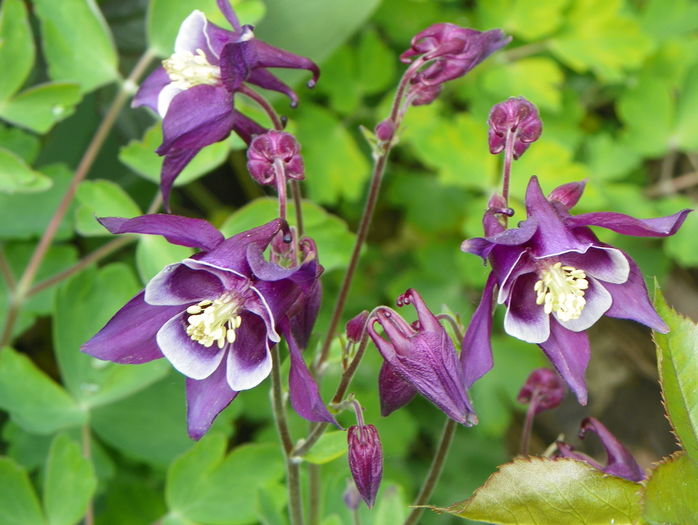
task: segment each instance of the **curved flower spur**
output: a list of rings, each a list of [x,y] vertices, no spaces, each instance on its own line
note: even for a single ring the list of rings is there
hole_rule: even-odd
[[[470,404],[461,367],[459,366],[456,348],[437,317],[429,310],[419,293],[411,288],[397,299],[397,306],[414,305],[419,319],[410,325],[393,309],[383,306],[376,308],[367,325],[369,335],[385,360],[379,375],[379,391],[382,415],[386,416],[409,402],[418,391],[453,420],[467,426],[477,424],[477,418]],[[387,340],[376,332],[374,324],[379,323],[382,327]]]
[[[272,365],[270,348],[285,336],[291,352],[290,389],[291,404],[298,414],[311,421],[335,422],[319,396],[318,388],[300,353],[317,313],[319,302],[319,277],[321,270],[313,241],[302,242],[302,261],[286,268],[265,260],[264,252],[278,235],[290,238],[290,232],[285,222],[278,219],[227,239],[206,221],[172,215],[146,215],[131,219],[105,218],[99,220],[111,233],[141,233],[162,235],[171,243],[199,249],[199,253],[163,269],[93,337],[81,349],[94,357],[119,363],[137,364],[164,357],[187,378],[186,382],[188,431],[191,437],[197,440],[207,431],[215,418],[241,391],[255,387],[269,375]]]
[[[265,128],[236,110],[234,106],[234,94],[239,93],[251,93],[245,83],[288,95],[294,108],[299,100],[296,93],[266,68],[306,69],[313,74],[307,86],[314,87],[319,75],[319,69],[313,61],[267,44],[255,38],[252,26],[240,24],[227,0],[217,0],[218,6],[232,26],[233,32],[219,27],[207,20],[203,12],[195,10],[182,23],[175,42],[175,52],[144,81],[133,100],[132,106],[147,106],[163,117],[163,142],[155,152],[165,157],[161,174],[161,189],[166,206],[173,182],[190,161],[203,147],[225,139],[233,131],[249,144],[254,136],[266,132]]]
[[[637,321],[659,332],[666,332],[668,328],[651,306],[644,280],[636,263],[622,251],[599,241],[589,226],[599,226],[627,236],[665,237],[675,234],[691,210],[684,210],[668,217],[641,219],[618,213],[604,211],[573,216],[568,212],[578,201],[584,189],[584,183],[570,183],[556,188],[546,199],[536,177],[531,177],[525,199],[527,218],[518,228],[506,229],[486,214],[484,222],[487,237],[467,239],[460,247],[463,251],[481,256],[492,268],[479,305],[465,334],[461,358],[468,387],[492,367],[490,338],[493,297],[506,306],[504,329],[509,335],[539,345],[582,404],[588,402],[584,376],[590,355],[588,338],[585,331],[603,315]]]

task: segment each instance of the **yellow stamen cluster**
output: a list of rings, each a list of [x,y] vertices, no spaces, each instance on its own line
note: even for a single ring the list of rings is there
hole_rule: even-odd
[[[180,51],[175,53],[167,59],[163,60],[162,64],[173,83],[179,88],[183,90],[202,84],[217,85],[220,81],[220,67],[210,64],[203,50],[197,49],[195,54],[189,51]]]
[[[537,294],[535,302],[539,305],[544,305],[545,314],[555,313],[560,321],[567,321],[579,318],[586,304],[584,294],[589,285],[584,271],[570,266],[562,266],[561,262],[557,262],[539,273],[541,279],[536,282],[534,288]]]
[[[224,295],[214,300],[204,300],[187,308],[187,313],[191,314],[187,319],[188,324],[186,331],[190,338],[209,348],[216,342],[219,349],[223,348],[226,343],[233,343],[236,338],[236,329],[240,327],[242,320],[238,313],[239,305],[231,295]]]

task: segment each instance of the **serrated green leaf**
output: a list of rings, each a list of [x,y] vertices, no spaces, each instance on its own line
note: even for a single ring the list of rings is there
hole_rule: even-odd
[[[114,402],[146,387],[163,377],[170,368],[165,361],[156,361],[135,366],[109,363],[80,352],[80,346],[96,333],[113,315],[137,293],[139,286],[131,269],[127,265],[114,263],[98,270],[93,268],[80,273],[61,285],[56,296],[54,316],[54,345],[62,377],[70,393],[85,406],[94,407]]]
[[[112,236],[97,220],[96,217],[131,217],[140,215],[140,209],[130,196],[117,184],[111,181],[99,179],[97,180],[88,180],[81,182],[76,191],[76,199],[81,204],[76,211],[76,229],[82,236]]]
[[[318,250],[319,260],[327,272],[344,267],[348,264],[349,254],[354,242],[355,235],[349,231],[347,226],[343,219],[329,213],[321,207],[309,201],[304,200],[302,204],[304,228],[306,234],[316,242]],[[227,237],[258,226],[272,220],[278,216],[278,204],[275,198],[259,198],[238,210],[229,217],[220,228],[221,232]],[[295,207],[292,202],[288,204],[287,217],[290,224],[295,226]]]
[[[6,126],[0,123],[0,147],[10,151],[22,158],[28,164],[32,164],[36,159],[38,155],[40,147],[40,142],[38,137],[15,127]]]
[[[573,3],[567,19],[567,23],[561,32],[550,41],[550,49],[559,59],[578,72],[592,71],[603,80],[613,82],[622,80],[622,72],[639,66],[652,48],[652,42],[641,30],[636,20],[622,11],[622,0],[578,0]]]
[[[0,350],[0,406],[10,414],[12,420],[27,431],[44,434],[85,423],[86,414],[68,394],[65,390],[51,379],[26,356],[7,347]]]
[[[91,461],[83,456],[80,445],[64,434],[56,435],[52,443],[47,460],[46,467],[44,489],[44,507],[49,525],[75,525],[85,513],[86,509],[96,490],[97,481]]]
[[[136,264],[139,275],[142,282],[146,283],[161,271],[166,265],[178,262],[192,255],[192,249],[183,246],[173,245],[163,238],[155,235],[141,235],[136,248]]]
[[[346,453],[347,449],[347,436],[346,432],[340,431],[334,432],[326,432],[303,458],[306,461],[316,464],[322,464],[330,462],[340,457]]]
[[[38,133],[45,133],[55,124],[73,114],[75,105],[81,100],[79,85],[75,83],[65,82],[54,82],[34,86],[20,93],[0,106],[0,117]]]
[[[436,508],[436,510],[475,520],[496,524],[536,523],[542,525],[556,525],[562,523],[600,523],[631,524],[636,523],[640,516],[640,485],[621,478],[607,475],[583,462],[570,459],[546,459],[538,457],[518,458],[500,467],[470,498],[446,508]]]
[[[48,63],[49,75],[53,80],[79,83],[83,94],[118,78],[117,54],[109,28],[94,0],[62,0],[58,2],[51,0],[34,0],[35,9],[41,25],[43,51]]]
[[[698,516],[698,500],[695,496],[698,492],[698,465],[681,453],[677,453],[665,459],[653,469],[647,481],[644,497],[644,505],[643,518],[653,525],[678,524],[686,524],[695,523],[696,516]]]
[[[157,123],[147,130],[142,141],[133,140],[119,150],[119,159],[136,173],[159,185],[163,158],[156,154],[155,151],[162,141],[161,123]],[[229,152],[231,141],[226,140],[208,146],[202,149],[175,180],[175,186],[184,185],[206,174],[224,162]]]
[[[22,193],[32,193],[44,191],[50,188],[52,184],[52,180],[41,173],[32,169],[23,159],[11,151],[0,147],[0,192],[9,194]]]
[[[208,434],[188,452],[172,463],[167,476],[166,497],[170,511],[197,522],[212,523],[224,523],[231,525],[255,523],[257,518],[258,489],[276,483],[283,478],[284,469],[280,451],[277,446],[269,444],[256,444],[239,446],[225,457],[226,439],[222,434],[213,432]]]
[[[3,70],[0,76],[0,102],[10,97],[21,88],[30,72],[34,62],[35,47],[24,1],[18,0],[5,0],[0,11],[0,64],[3,64]]]
[[[0,524],[5,525],[41,525],[46,523],[40,507],[38,499],[25,470],[6,457],[0,457],[0,494]]]
[[[668,334],[653,333],[657,351],[658,366],[663,397],[667,413],[675,433],[688,456],[698,462],[698,326],[669,307],[661,293],[657,290],[654,304],[659,314],[669,327],[670,331]]]

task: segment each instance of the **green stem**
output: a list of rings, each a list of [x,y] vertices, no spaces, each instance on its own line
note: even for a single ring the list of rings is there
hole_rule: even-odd
[[[448,418],[443,429],[440,441],[438,445],[427,476],[416,498],[412,504],[413,509],[408,516],[403,525],[416,525],[424,510],[421,506],[425,504],[431,496],[441,474],[445,460],[454,436],[457,423],[449,418]]]
[[[91,435],[89,421],[83,425],[81,430],[82,452],[83,457],[91,461]],[[93,501],[90,500],[87,507],[84,519],[84,525],[94,525],[94,512]]]
[[[4,249],[0,246],[0,273],[8,286],[8,290],[13,291],[16,286],[16,281],[14,275],[7,259],[5,256]]]
[[[308,463],[309,485],[309,492],[310,496],[309,503],[309,525],[319,525],[320,521],[320,501],[321,475],[320,466],[316,464]]]

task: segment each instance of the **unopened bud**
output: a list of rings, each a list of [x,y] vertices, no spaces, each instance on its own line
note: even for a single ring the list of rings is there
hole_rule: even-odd
[[[359,493],[369,508],[373,506],[382,477],[383,469],[383,459],[382,448],[378,432],[374,425],[355,425],[348,428],[348,460],[351,473]]]
[[[362,337],[369,314],[368,311],[364,310],[357,315],[346,323],[345,328],[346,334],[349,341],[353,343],[358,343]]]
[[[362,498],[358,491],[354,482],[353,481],[349,481],[345,490],[343,494],[343,500],[345,504],[349,509],[353,511],[358,509]]]
[[[256,136],[252,141],[247,151],[247,167],[252,177],[261,184],[274,184],[276,175],[275,161],[280,161],[283,165],[286,177],[291,179],[304,180],[304,166],[302,157],[300,153],[300,144],[290,133],[271,130],[263,134]]]
[[[389,142],[393,138],[395,131],[395,127],[394,123],[391,119],[387,118],[379,123],[375,128],[374,132],[378,140],[382,142]]]
[[[552,370],[545,368],[540,368],[533,371],[529,376],[526,382],[518,394],[517,399],[520,403],[535,403],[534,411],[537,413],[555,408],[560,404],[565,394],[565,387],[559,376]]]
[[[489,129],[489,149],[492,154],[498,154],[504,150],[508,140],[513,141],[513,156],[516,160],[526,151],[530,144],[540,137],[542,130],[542,123],[535,105],[522,97],[512,97],[494,106],[491,111],[488,119]]]

